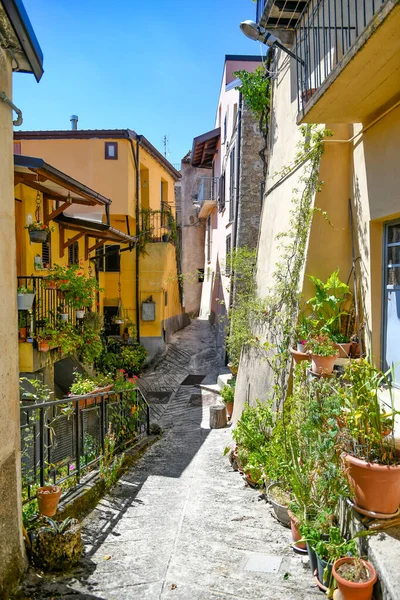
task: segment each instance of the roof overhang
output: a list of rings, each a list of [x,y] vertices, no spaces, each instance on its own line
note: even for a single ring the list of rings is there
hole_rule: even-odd
[[[21,72],[33,73],[38,82],[43,74],[43,55],[28,16],[21,0],[0,0],[0,32],[2,41],[4,40],[6,47],[12,51],[15,57],[13,64],[13,70]]]
[[[191,156],[191,165],[195,167],[210,168],[212,167],[213,158],[218,151],[220,136],[220,127],[194,138]]]
[[[111,200],[107,198],[50,165],[40,158],[18,155],[14,155],[14,168],[15,184],[22,183],[39,191],[45,194],[51,199],[57,201],[69,202],[71,204],[81,204],[91,206],[99,205],[108,206],[111,204]]]

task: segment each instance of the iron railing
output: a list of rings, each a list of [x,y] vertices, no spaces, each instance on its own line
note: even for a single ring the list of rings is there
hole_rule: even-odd
[[[35,297],[32,308],[30,311],[18,311],[19,329],[24,328],[26,337],[33,338],[48,324],[55,329],[61,322],[61,313],[68,314],[68,322],[79,326],[80,321],[76,319],[75,310],[68,306],[63,298],[63,291],[55,289],[50,289],[45,277],[37,276],[18,276],[17,281],[18,289],[22,286],[34,291]]]
[[[154,212],[150,210],[143,209],[141,212],[141,230],[142,234],[145,238],[146,242],[167,242],[176,243],[176,225],[171,208],[167,203],[161,203],[161,211]]]
[[[295,53],[304,63],[304,67],[297,60],[298,102],[298,109],[302,109],[336,66],[349,51],[369,24],[386,0],[310,0],[299,19],[296,26]]]
[[[150,434],[150,413],[149,406],[140,389],[131,391],[116,392],[110,391],[97,392],[81,396],[75,396],[47,402],[31,404],[29,400],[22,400],[20,410],[22,490],[24,504],[33,500],[35,487],[49,484],[60,484],[73,477],[78,484],[81,477],[99,462],[105,451],[106,437],[111,433],[115,436],[116,450],[121,451],[142,437]]]
[[[217,201],[218,197],[219,187],[219,177],[202,177],[198,179],[198,185],[197,202],[201,205],[206,201]]]

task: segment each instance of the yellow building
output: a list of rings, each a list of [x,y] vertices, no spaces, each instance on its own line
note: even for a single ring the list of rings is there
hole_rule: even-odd
[[[76,324],[76,312],[67,306],[58,292],[46,286],[46,278],[53,266],[79,265],[80,271],[86,275],[96,276],[95,252],[107,242],[123,244],[132,249],[136,239],[117,230],[109,225],[109,208],[112,201],[96,192],[38,158],[16,155],[14,159],[14,179],[17,286],[34,292],[35,296],[31,312],[19,310],[19,369],[22,374],[41,373],[49,388],[54,389],[54,366],[61,358],[57,350],[44,353],[37,350],[36,337],[48,322],[55,327],[62,311],[71,323]],[[45,243],[32,242],[26,225],[41,221],[52,229]],[[77,207],[85,212],[86,219],[73,217]]]
[[[118,243],[108,243],[102,248],[97,249],[98,257],[97,265],[100,285],[105,291],[100,301],[100,310],[104,316],[108,334],[121,334],[125,325],[115,326],[111,321],[118,315],[135,326],[138,338],[148,351],[150,357],[162,350],[169,335],[188,322],[182,310],[179,276],[178,234],[175,219],[174,183],[180,178],[180,174],[150,143],[146,138],[130,130],[83,130],[73,129],[68,131],[41,131],[19,132],[15,134],[15,151],[22,155],[39,156],[112,200],[110,207],[110,223],[112,227],[140,240],[134,251],[122,249]],[[72,218],[88,218],[85,205],[76,205],[68,212]]]

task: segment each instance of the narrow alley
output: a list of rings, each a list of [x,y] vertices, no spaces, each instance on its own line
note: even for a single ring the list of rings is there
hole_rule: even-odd
[[[198,320],[176,334],[167,351],[142,379],[141,384],[159,390],[173,389],[168,403],[159,405],[163,410],[159,421],[165,433],[84,521],[85,555],[78,569],[69,575],[44,579],[31,575],[19,597],[35,599],[49,598],[124,599],[152,600],[161,599],[188,600],[259,600],[264,599],[307,600],[320,595],[299,555],[294,554],[290,546],[291,534],[274,519],[271,510],[258,491],[246,486],[238,472],[233,471],[222,450],[231,442],[230,429],[209,430],[209,405],[217,401],[215,394],[191,385],[180,385],[187,375],[206,375],[204,383],[215,383],[220,364],[209,322]]]

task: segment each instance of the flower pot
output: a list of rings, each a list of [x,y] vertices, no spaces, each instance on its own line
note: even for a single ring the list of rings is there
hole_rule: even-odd
[[[307,360],[309,362],[310,358],[309,354],[298,350],[296,350],[293,348],[291,348],[290,351],[294,360],[295,364],[299,364],[301,362]]]
[[[352,358],[356,358],[360,357],[360,350],[361,352],[360,344],[357,342],[352,342],[351,345],[351,354]]]
[[[310,542],[306,542],[306,546],[309,558],[311,571],[313,575],[316,569],[317,571],[318,566],[317,561],[317,557],[316,553],[314,549],[309,543]]]
[[[37,489],[37,495],[39,510],[40,514],[51,517],[56,514],[58,505],[62,490],[59,486],[52,485],[54,486],[45,486]]]
[[[354,559],[350,557],[344,557],[335,561],[332,570],[333,575],[335,578],[342,596],[343,600],[371,600],[372,596],[374,583],[376,582],[377,578],[376,572],[372,564],[367,561],[362,560],[363,565],[368,569],[370,576],[369,580],[361,582],[349,581],[343,578],[337,571],[341,565],[348,563],[352,563]]]
[[[352,343],[350,342],[348,343],[335,343],[335,345],[339,352],[339,358],[347,358],[350,356]]]
[[[304,90],[302,93],[302,100],[303,106],[308,103],[311,98],[315,92],[316,92],[317,88],[311,88]]]
[[[238,373],[238,366],[231,364],[233,363],[228,363],[228,365],[227,365],[232,374],[235,375]]]
[[[17,298],[18,310],[30,310],[32,307],[34,301],[35,295],[35,293],[26,293],[22,294],[18,293]]]
[[[22,327],[20,328],[19,329],[19,338],[21,341],[25,341],[27,337],[27,327]]]
[[[275,487],[279,487],[279,483],[273,483],[268,486],[267,492],[267,496],[269,501],[273,508],[275,515],[280,523],[284,525],[285,527],[289,528],[291,527],[290,518],[288,512],[288,507],[281,505],[277,502],[271,497],[271,490]]]
[[[30,241],[34,243],[46,243],[48,240],[49,233],[45,230],[30,230],[29,233]]]
[[[49,343],[48,341],[42,341],[38,342],[38,351],[41,352],[49,352],[50,348]]]
[[[332,578],[332,570],[333,564],[326,561],[320,558],[318,554],[316,554],[317,561],[318,577],[320,583],[329,588]],[[324,578],[324,571],[327,566],[327,574]]]
[[[302,537],[299,529],[300,523],[299,519],[288,509],[288,513],[290,520],[290,524],[294,546],[301,550],[307,550],[306,542],[297,543]]]
[[[58,282],[54,281],[46,281],[45,284],[45,289],[48,290],[57,290],[59,285]]]
[[[393,515],[398,510],[400,502],[400,465],[395,465],[391,466],[367,462],[348,454],[344,454],[344,459],[346,466],[346,473],[351,488],[354,492],[355,500],[355,508],[359,507],[367,511],[388,515]]]
[[[122,319],[115,319],[114,322],[115,325],[122,325],[124,324],[124,320]]]
[[[67,313],[61,313],[60,316],[61,321],[67,322],[69,319],[69,314]]]
[[[75,315],[76,315],[76,319],[83,319],[85,314],[85,311],[83,310],[76,310]]]
[[[312,366],[312,371],[317,374],[322,375],[327,375],[332,373],[335,363],[338,357],[338,353],[336,356],[326,357],[318,356],[320,355],[311,354]]]
[[[225,404],[227,415],[229,419],[231,419],[233,412],[234,403],[233,402],[229,402]]]

